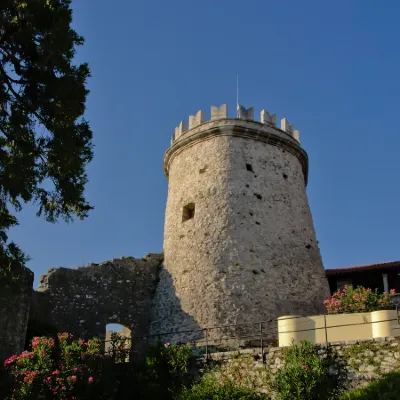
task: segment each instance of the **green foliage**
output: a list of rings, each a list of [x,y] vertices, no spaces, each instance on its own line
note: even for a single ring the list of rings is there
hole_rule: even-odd
[[[189,388],[184,388],[178,398],[180,400],[267,400],[270,398],[263,394],[257,393],[253,390],[244,387],[236,386],[234,383],[230,382],[219,383],[214,376],[209,375],[203,377],[200,381]]]
[[[157,344],[156,346],[150,347],[142,370],[137,373],[138,390],[144,399],[172,399],[174,395],[180,391],[183,385],[188,385],[191,381],[191,376],[189,372],[189,366],[191,350],[189,345],[161,344]]]
[[[121,363],[129,361],[129,357],[131,349],[131,342],[130,338],[125,337],[117,332],[111,332],[110,342],[106,353],[115,363]]]
[[[356,389],[346,393],[341,397],[341,400],[376,400],[380,399],[389,400],[396,400],[400,399],[400,372],[392,372],[383,376],[383,377],[372,382],[368,387],[360,389]]]
[[[8,242],[7,231],[19,223],[11,210],[20,211],[24,202],[34,202],[38,207],[38,215],[43,214],[48,221],[53,222],[61,217],[68,221],[74,217],[85,218],[92,207],[84,199],[84,190],[87,179],[85,168],[92,158],[92,133],[87,122],[83,118],[87,94],[86,81],[90,74],[88,64],[73,65],[76,47],[83,44],[83,38],[71,29],[72,13],[69,0],[1,0],[0,5],[0,206],[0,277],[16,278],[11,272],[16,264],[24,264],[28,259],[15,244]]]
[[[100,344],[98,340],[90,340],[86,342],[82,340],[73,340],[72,335],[64,333],[55,338],[35,337],[31,343],[31,351],[25,351],[19,355],[15,355],[6,360],[4,365],[13,381],[13,393],[7,398],[11,400],[26,399],[77,399],[100,398],[99,393],[102,393],[99,384],[102,372],[102,356],[99,351]]]
[[[332,314],[341,313],[370,312],[389,307],[391,305],[392,298],[396,293],[394,289],[390,290],[390,293],[386,293],[380,294],[376,288],[373,292],[371,289],[360,286],[354,289],[351,285],[346,287],[341,291],[336,291],[330,299],[326,299],[324,302],[327,312]]]
[[[329,373],[330,362],[328,359],[324,360],[317,356],[314,345],[308,342],[304,341],[300,345],[294,344],[289,348],[284,350],[284,367],[278,372],[272,385],[273,389],[277,392],[279,398],[285,400],[306,400],[327,399],[331,398],[336,391],[338,386],[338,371],[334,374]]]

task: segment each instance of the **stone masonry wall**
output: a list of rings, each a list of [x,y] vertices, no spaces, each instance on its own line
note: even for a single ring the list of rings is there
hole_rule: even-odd
[[[32,325],[49,325],[59,332],[66,331],[85,338],[96,337],[104,339],[106,332],[106,325],[110,323],[120,324],[130,329],[133,336],[147,335],[148,322],[152,297],[155,291],[158,279],[158,270],[163,258],[162,254],[150,254],[144,258],[138,259],[131,257],[124,257],[99,264],[92,264],[78,269],[54,268],[41,277],[39,289],[34,295],[32,303],[31,321]]]
[[[340,367],[332,369],[331,373],[336,373],[340,370],[344,371],[346,389],[359,388],[366,386],[385,373],[400,369],[400,341],[392,337],[388,337],[367,341],[353,341],[329,343],[329,348],[325,345],[316,345],[316,351],[321,358],[326,358],[329,349],[330,354],[336,355],[336,362]],[[230,380],[236,384],[246,386],[267,394],[273,395],[270,384],[273,380],[276,374],[284,366],[283,355],[284,348],[271,348],[264,350],[264,364],[261,355],[261,349],[244,350],[239,352],[216,353],[211,355],[211,371],[222,381]],[[204,368],[204,357],[197,359],[197,370],[201,372]]]
[[[15,283],[9,283],[0,278],[0,363],[12,355],[21,352],[24,347],[30,305],[33,288],[32,290],[34,276],[33,272],[27,268],[22,267],[18,278]]]

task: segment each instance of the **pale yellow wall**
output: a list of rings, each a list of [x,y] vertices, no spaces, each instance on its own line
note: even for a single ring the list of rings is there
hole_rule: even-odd
[[[131,330],[128,328],[124,326],[122,326],[122,327],[119,331],[107,330],[106,331],[105,346],[105,350],[106,352],[111,349],[111,336],[114,332],[119,334],[120,336],[125,337],[129,339],[131,338]]]
[[[315,343],[320,343],[340,341],[370,339],[389,336],[400,336],[400,326],[397,321],[397,314],[395,310],[383,310],[374,312],[362,313],[321,315],[305,317],[291,316],[283,316],[278,319],[279,346],[289,346],[293,341],[298,344],[301,340],[305,340]]]

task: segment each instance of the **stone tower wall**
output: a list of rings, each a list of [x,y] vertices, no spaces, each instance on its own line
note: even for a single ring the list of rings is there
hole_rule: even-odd
[[[323,300],[330,296],[307,198],[303,172],[297,157],[281,147],[247,139],[230,137],[229,197],[228,201],[230,246],[225,250],[230,254],[231,266],[226,270],[225,287],[234,299],[235,309],[235,317],[239,323],[250,322],[256,319],[266,320],[288,314],[312,315],[323,312]],[[253,172],[246,170],[246,164],[251,166]]]
[[[152,308],[151,329],[152,334],[174,330],[196,329],[202,326],[213,326],[229,321],[229,316],[224,319],[218,310],[234,307],[230,297],[225,295],[225,286],[219,272],[229,264],[229,253],[222,250],[229,247],[229,210],[227,206],[229,197],[227,188],[229,169],[229,136],[220,136],[187,149],[172,163],[169,176],[168,200],[166,210],[164,234],[164,263]],[[195,217],[182,223],[183,205],[195,203]]]
[[[190,119],[191,128],[188,132],[183,122],[175,131],[171,147],[166,154],[164,165],[169,182],[164,238],[164,265],[153,304],[150,333],[156,333],[179,329],[195,329],[219,325],[255,322],[273,319],[285,314],[313,314],[321,312],[323,299],[330,296],[306,194],[307,170],[308,166],[307,155],[299,146],[299,134],[284,118],[280,130],[275,127],[275,118],[263,110],[261,115],[263,123],[252,122],[253,111],[239,108],[239,119],[227,119],[226,108],[212,108],[211,122],[204,123],[204,113],[199,113]],[[185,221],[185,206],[194,204],[194,217]],[[276,324],[272,323],[269,329],[273,330]]]

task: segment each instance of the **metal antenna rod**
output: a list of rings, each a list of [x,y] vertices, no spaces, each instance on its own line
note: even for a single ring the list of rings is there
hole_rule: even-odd
[[[239,117],[239,75],[237,72],[237,117]]]

